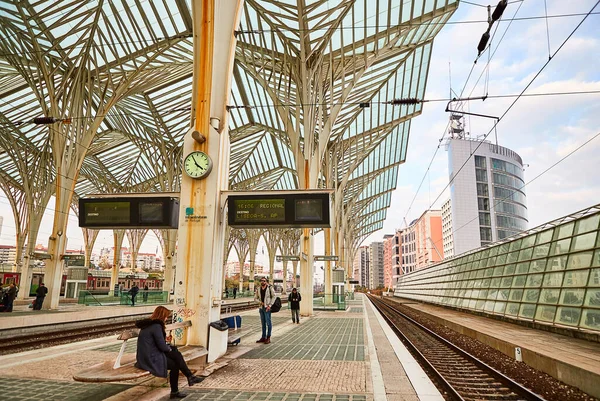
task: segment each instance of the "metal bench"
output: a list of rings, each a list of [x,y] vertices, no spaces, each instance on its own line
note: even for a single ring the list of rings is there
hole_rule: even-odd
[[[114,362],[109,361],[94,365],[75,374],[72,378],[76,381],[85,382],[107,382],[131,380],[150,375],[150,372],[135,367],[136,355],[128,355],[124,356],[127,341],[133,338],[137,338],[139,334],[139,329],[132,329],[122,332],[117,339],[123,341],[118,356]],[[177,347],[186,361],[189,361],[207,355],[208,351],[204,347],[194,346]],[[166,332],[170,333],[174,330],[181,329],[185,329],[192,326],[191,320],[182,322],[166,325]]]

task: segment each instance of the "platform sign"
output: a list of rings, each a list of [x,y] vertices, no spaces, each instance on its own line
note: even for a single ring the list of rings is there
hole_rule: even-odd
[[[277,262],[288,261],[300,261],[300,257],[299,256],[287,255],[276,255],[276,260]]]
[[[272,228],[289,227],[296,228],[307,228],[330,227],[330,196],[329,192],[297,191],[291,192],[287,191],[282,193],[272,192],[265,194],[229,195],[227,200],[228,210],[228,223],[231,227],[238,228],[251,227]]]
[[[99,229],[157,228],[165,228],[174,229],[178,228],[179,218],[179,202],[178,198],[159,196],[130,197],[121,196],[117,197],[79,198],[79,227]]]
[[[359,284],[359,280],[349,280],[349,284]]]
[[[315,255],[314,258],[315,261],[339,261],[339,257],[334,255]]]

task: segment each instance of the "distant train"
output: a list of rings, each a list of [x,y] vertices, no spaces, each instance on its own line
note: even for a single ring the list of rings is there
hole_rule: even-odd
[[[149,290],[154,291],[162,291],[163,287],[163,278],[152,278],[144,273],[132,273],[120,272],[118,281],[119,287],[123,290],[129,290],[135,283],[141,290],[147,285]],[[87,285],[87,290],[98,292],[107,292],[111,290],[110,285],[111,278],[110,271],[94,270],[90,270],[88,274]]]
[[[6,284],[15,283],[20,289],[21,285],[21,272],[0,272],[0,280],[3,285]],[[32,278],[31,286],[29,290],[29,296],[36,296],[36,291],[40,283],[44,282],[44,273],[33,273]],[[65,273],[63,275],[61,283],[61,288],[60,292],[61,296],[65,294],[66,281],[67,277]],[[48,286],[48,283],[45,284]]]

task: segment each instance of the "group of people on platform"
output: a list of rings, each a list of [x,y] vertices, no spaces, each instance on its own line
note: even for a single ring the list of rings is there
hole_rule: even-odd
[[[0,282],[0,312],[12,312],[14,303],[19,291],[19,287],[13,282],[12,282],[7,285],[2,285]],[[46,288],[43,282],[38,287],[36,291],[36,298],[32,301],[31,306],[34,310],[41,310],[43,303],[48,291],[47,286]]]
[[[135,306],[136,298],[140,290],[136,283],[129,289],[128,293],[131,297],[132,306]],[[142,293],[142,299],[144,303],[148,302],[149,289],[147,285],[145,285],[143,290]]]
[[[237,295],[238,288],[234,286],[231,291],[233,298],[236,299]],[[225,291],[226,298],[229,298],[229,294],[230,294],[229,288],[226,288]]]

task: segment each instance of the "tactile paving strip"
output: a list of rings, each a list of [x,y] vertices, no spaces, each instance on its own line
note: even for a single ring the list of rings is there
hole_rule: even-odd
[[[367,401],[368,395],[344,394],[327,394],[305,393],[273,392],[256,392],[229,390],[207,389],[189,389],[189,394],[184,400],[238,401]]]

